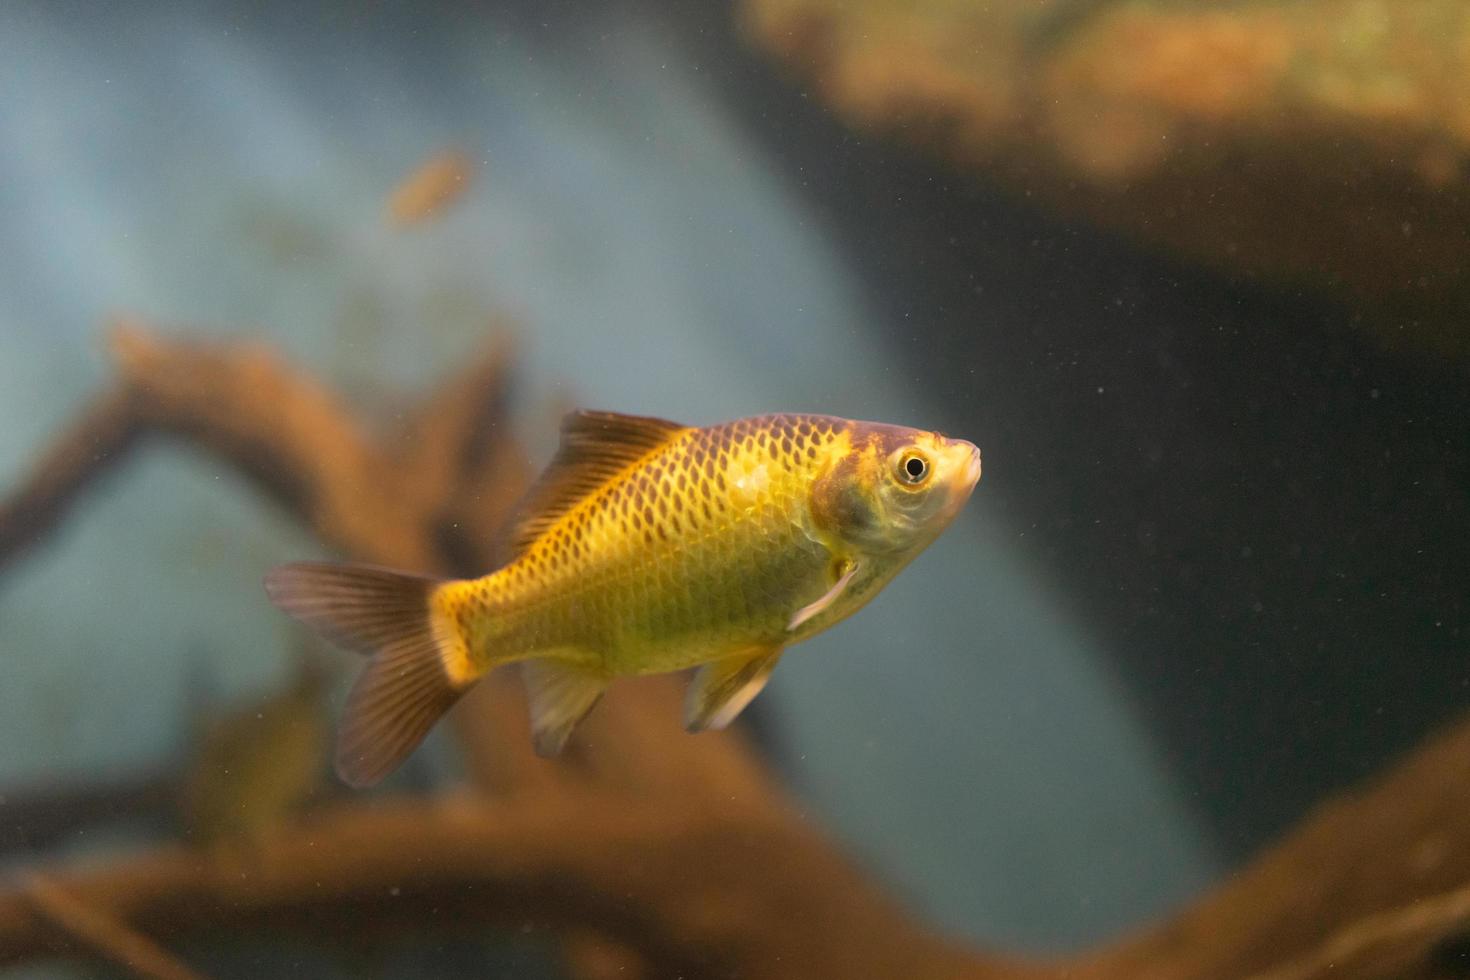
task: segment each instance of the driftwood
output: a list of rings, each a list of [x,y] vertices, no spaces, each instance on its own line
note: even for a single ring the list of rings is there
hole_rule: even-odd
[[[1079,980],[1429,978],[1470,974],[1470,722],[1451,730],[1389,775],[1324,807],[1287,838],[1189,909],[1132,937],[1062,961],[1023,960],[965,948],[918,924],[794,809],[737,732],[687,736],[678,729],[678,690],[664,678],[619,685],[588,721],[563,762],[549,763],[531,755],[523,704],[505,679],[482,685],[453,714],[471,786],[434,800],[366,798],[315,812],[234,854],[172,845],[100,863],[47,869],[45,882],[95,918],[158,940],[270,928],[327,937],[401,930],[551,929],[567,936],[568,964],[580,975],[794,977],[1071,977]],[[38,542],[143,436],[168,435],[237,469],[346,556],[448,574],[492,568],[494,531],[530,475],[508,423],[509,347],[499,344],[385,435],[373,436],[336,399],[263,348],[166,341],[135,325],[114,331],[120,381],[67,429],[0,508],[0,563]],[[57,929],[22,879],[0,893],[0,963],[89,950],[76,934]]]
[[[162,823],[173,817],[178,792],[177,781],[170,773],[150,772],[131,776],[91,779],[70,784],[51,781],[33,786],[21,786],[0,794],[0,859],[8,860],[13,852],[24,851],[34,852],[57,843],[93,825],[135,820]]]
[[[134,973],[152,980],[200,980],[200,976],[150,940],[69,894],[42,875],[33,874],[26,883],[28,896],[37,912],[86,947]]]

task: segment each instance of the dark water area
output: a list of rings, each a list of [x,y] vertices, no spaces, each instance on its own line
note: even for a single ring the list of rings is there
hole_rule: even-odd
[[[1325,796],[1372,773],[1464,708],[1470,699],[1470,551],[1470,381],[1464,363],[1416,349],[1391,349],[1360,322],[1362,314],[1323,295],[1223,277],[1099,230],[1057,221],[1014,194],[953,173],[936,155],[850,132],[813,98],[719,31],[717,10],[683,24],[742,119],[829,223],[880,315],[895,370],[946,407],[950,425],[986,446],[987,484],[1035,563],[1099,636],[1225,852],[1239,860],[1269,841]]]

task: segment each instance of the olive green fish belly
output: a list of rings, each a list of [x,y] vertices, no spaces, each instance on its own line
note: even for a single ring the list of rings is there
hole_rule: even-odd
[[[787,626],[794,612],[826,591],[826,554],[802,536],[792,535],[786,540],[768,540],[768,546],[731,557],[735,560],[715,568],[701,567],[697,561],[674,559],[650,565],[647,575],[629,579],[628,604],[619,610],[619,622],[610,630],[604,650],[608,670],[614,674],[648,674],[684,669],[754,646],[779,646],[787,642]]]
[[[686,540],[675,538],[657,547],[627,552],[614,561],[594,561],[519,602],[487,603],[487,619],[503,626],[498,635],[485,635],[482,657],[495,663],[547,654],[594,667],[611,676],[661,673],[695,666],[746,647],[787,643],[786,627],[795,611],[828,589],[828,554],[787,519],[771,530],[750,526],[725,529]]]

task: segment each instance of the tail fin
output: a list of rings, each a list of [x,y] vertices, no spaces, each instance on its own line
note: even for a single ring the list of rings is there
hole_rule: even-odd
[[[473,681],[463,640],[454,625],[436,610],[435,598],[441,581],[362,565],[303,562],[278,566],[265,577],[265,590],[276,605],[338,645],[372,656],[350,693],[337,743],[336,768],[340,778],[354,787],[372,786],[391,772],[405,759]]]

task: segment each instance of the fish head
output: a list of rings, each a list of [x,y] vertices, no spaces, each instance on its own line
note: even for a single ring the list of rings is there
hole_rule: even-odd
[[[813,486],[813,513],[819,525],[856,549],[871,554],[919,551],[933,541],[952,521],[969,498],[981,475],[981,455],[975,444],[928,431],[875,423],[852,423],[845,451]]]

